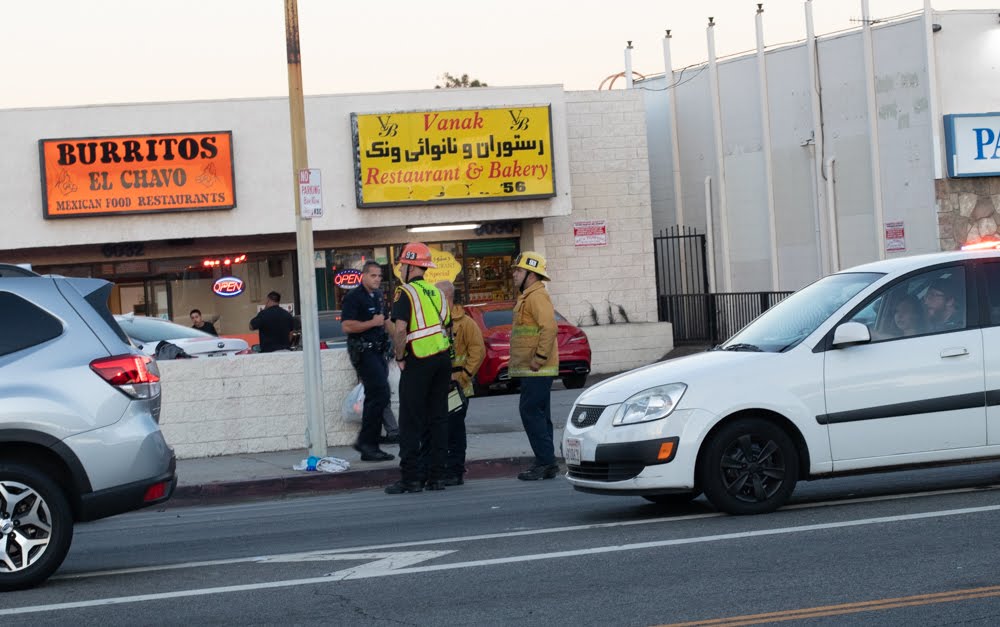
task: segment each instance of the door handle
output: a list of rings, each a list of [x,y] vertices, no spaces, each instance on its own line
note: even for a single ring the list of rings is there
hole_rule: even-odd
[[[952,347],[950,348],[946,348],[941,350],[940,357],[945,358],[964,356],[969,354],[967,349],[963,347]]]

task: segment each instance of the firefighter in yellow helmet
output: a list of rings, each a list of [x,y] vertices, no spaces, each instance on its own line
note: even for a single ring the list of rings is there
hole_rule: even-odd
[[[545,258],[538,252],[524,251],[515,259],[512,269],[514,283],[520,293],[514,307],[510,346],[509,374],[520,382],[520,411],[521,419],[535,458],[533,466],[518,475],[518,479],[527,481],[554,478],[559,471],[554,452],[550,394],[553,380],[559,374],[559,362],[557,346],[557,326],[554,309],[543,281],[551,280],[547,273]]]
[[[436,267],[432,260],[430,249],[424,243],[409,243],[402,249],[399,261],[403,284],[396,289],[391,313],[395,357],[401,371],[399,387],[399,435],[401,480],[385,488],[386,494],[396,494],[444,489],[447,442],[447,404],[451,375],[450,345],[446,328],[451,322],[446,299],[437,287],[424,280],[425,269]]]

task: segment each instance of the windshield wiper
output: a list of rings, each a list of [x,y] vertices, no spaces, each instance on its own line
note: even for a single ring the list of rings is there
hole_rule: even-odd
[[[722,350],[729,351],[759,352],[764,352],[762,349],[755,345],[747,343],[739,343],[730,345],[723,348]]]

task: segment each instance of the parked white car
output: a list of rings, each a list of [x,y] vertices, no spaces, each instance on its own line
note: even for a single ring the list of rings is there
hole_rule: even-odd
[[[115,315],[115,319],[137,348],[147,355],[156,356],[157,347],[161,341],[169,342],[193,357],[229,356],[249,353],[249,346],[245,339],[218,337],[196,329],[156,318],[135,315]]]
[[[1000,458],[1000,352],[983,348],[1000,345],[1000,252],[994,249],[905,257],[867,264],[825,277],[785,299],[714,350],[633,370],[591,387],[578,398],[567,421],[562,442],[568,481],[578,490],[600,494],[637,495],[659,503],[683,502],[703,493],[717,509],[737,515],[770,512],[786,502],[799,479],[814,479],[843,473]]]

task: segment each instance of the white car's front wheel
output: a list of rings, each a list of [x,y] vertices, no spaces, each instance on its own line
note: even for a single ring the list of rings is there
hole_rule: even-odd
[[[784,430],[772,422],[759,418],[743,418],[726,425],[710,436],[699,462],[699,484],[709,501],[718,509],[727,513],[739,515],[767,513],[775,510],[785,503],[794,489],[798,476],[799,455],[793,441]]]

